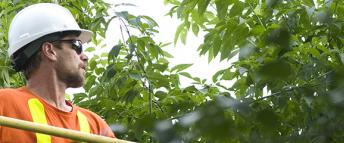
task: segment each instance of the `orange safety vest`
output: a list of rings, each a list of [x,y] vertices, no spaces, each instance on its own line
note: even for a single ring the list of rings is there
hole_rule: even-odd
[[[33,122],[43,124],[48,124],[47,121],[43,104],[36,98],[32,98],[28,100],[28,104],[29,108],[33,121]],[[85,115],[79,111],[77,111],[77,115],[80,127],[80,131],[83,132],[90,133],[90,127],[87,119]],[[38,133],[36,133],[37,143],[51,143],[51,136],[49,135]]]

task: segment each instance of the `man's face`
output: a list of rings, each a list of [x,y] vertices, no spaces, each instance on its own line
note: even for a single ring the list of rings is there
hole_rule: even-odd
[[[67,86],[68,87],[80,87],[84,84],[86,69],[88,58],[82,51],[80,54],[80,49],[78,49],[76,45],[81,43],[75,42],[75,40],[80,40],[75,36],[67,36],[60,40],[61,49],[56,49],[57,55],[56,67],[57,75],[60,81],[64,82]],[[74,42],[74,48],[73,45],[73,40]]]

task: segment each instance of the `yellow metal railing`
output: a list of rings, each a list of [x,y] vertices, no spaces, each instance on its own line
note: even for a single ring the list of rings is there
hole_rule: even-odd
[[[3,126],[15,128],[34,132],[39,133],[46,134],[54,136],[62,137],[82,142],[99,143],[135,143],[133,142],[119,139],[96,135],[82,132],[78,131],[61,128],[47,125],[43,124],[35,123],[27,121],[12,118],[1,116],[0,117],[0,125]]]

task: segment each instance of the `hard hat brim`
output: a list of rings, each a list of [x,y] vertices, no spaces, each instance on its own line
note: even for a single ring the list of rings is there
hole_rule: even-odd
[[[83,44],[91,41],[93,33],[92,31],[84,29],[81,29],[77,31],[81,31],[81,34],[79,36],[79,38]]]

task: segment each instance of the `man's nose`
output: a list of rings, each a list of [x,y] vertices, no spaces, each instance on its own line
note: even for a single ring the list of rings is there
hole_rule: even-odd
[[[87,63],[89,59],[87,55],[83,52],[80,54],[80,58],[83,62]]]

